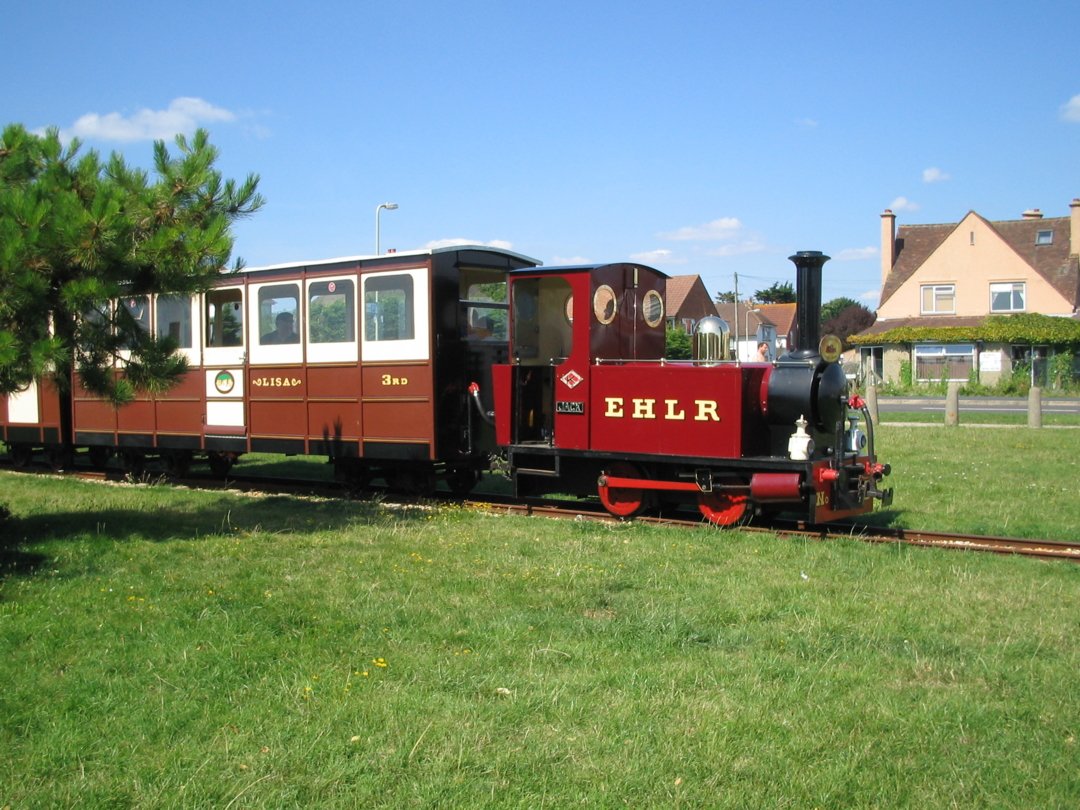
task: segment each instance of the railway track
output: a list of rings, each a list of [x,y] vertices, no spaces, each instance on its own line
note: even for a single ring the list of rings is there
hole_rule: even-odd
[[[847,538],[874,544],[890,543],[958,550],[1080,561],[1080,542],[1008,537],[982,536],[855,524],[837,524],[826,526],[811,526],[796,522],[777,521],[764,525],[743,526],[739,530],[824,540]],[[607,513],[600,504],[583,501],[564,502],[544,499],[517,500],[508,496],[486,493],[462,498],[439,492],[434,498],[418,499],[373,488],[372,494],[392,494],[395,500],[404,504],[435,500],[449,501],[473,508],[513,514],[561,519],[620,522],[618,518]],[[349,494],[346,486],[334,482],[309,479],[281,479],[256,475],[230,474],[227,480],[206,476],[192,476],[176,482],[192,487],[341,497]],[[709,527],[695,511],[657,516],[638,516],[636,522],[701,529]],[[124,480],[124,473],[111,470],[107,472],[76,469],[64,474],[91,480]],[[44,466],[26,468],[25,472],[56,473]],[[0,463],[9,470],[13,467],[4,459]],[[718,532],[731,530],[711,527]]]

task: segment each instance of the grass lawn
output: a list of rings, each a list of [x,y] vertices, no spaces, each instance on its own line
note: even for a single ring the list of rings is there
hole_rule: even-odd
[[[455,509],[394,508],[382,504],[109,485],[1,474],[0,488],[15,517],[0,530],[0,678],[0,807],[249,807],[462,806],[955,807],[1070,807],[1080,795],[1077,618],[1080,614],[1080,566],[924,549],[781,540],[766,535],[504,517]],[[884,427],[880,439],[897,467],[898,507],[885,520],[960,515],[943,507],[926,512],[904,500],[913,496],[991,503],[982,469],[970,488],[948,465],[961,433]],[[972,449],[972,464],[984,453],[1035,457],[1046,479],[1076,480],[1075,447],[1043,442],[1044,432],[997,432],[998,444]],[[942,452],[929,461],[911,444],[924,441]]]

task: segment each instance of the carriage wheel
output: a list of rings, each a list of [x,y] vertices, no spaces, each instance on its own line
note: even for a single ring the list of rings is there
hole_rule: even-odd
[[[88,454],[91,465],[98,470],[104,470],[112,454],[111,448],[104,446],[99,446],[95,445],[88,448]]]
[[[481,470],[475,467],[468,466],[454,467],[448,471],[445,479],[448,487],[453,494],[459,496],[465,496],[478,484],[482,476]]]
[[[640,513],[646,505],[646,495],[644,489],[631,487],[609,487],[606,482],[609,477],[620,477],[641,479],[645,477],[639,468],[629,462],[614,462],[607,467],[600,476],[598,487],[598,492],[601,502],[606,510],[613,515],[623,518],[630,518]]]
[[[236,459],[235,455],[231,453],[213,452],[209,452],[207,458],[210,468],[213,475],[223,478],[227,476]]]
[[[30,445],[22,444],[13,444],[9,446],[9,453],[13,466],[17,468],[25,468],[29,466],[33,458],[33,449]]]
[[[388,483],[392,489],[405,495],[422,497],[430,495],[435,491],[436,481],[433,471],[421,468],[414,469],[410,468],[402,468],[392,472],[388,477]]]
[[[164,454],[163,459],[166,470],[169,476],[176,479],[180,479],[186,477],[189,472],[193,454],[189,451],[178,450],[168,452]]]
[[[140,477],[145,471],[146,459],[144,454],[138,450],[121,450],[119,454],[122,469],[127,474],[133,477]]]
[[[71,449],[63,445],[51,445],[46,448],[46,458],[51,469],[56,472],[60,472],[72,466],[73,458],[73,453]]]
[[[718,490],[714,490],[710,492],[701,492],[698,497],[699,510],[706,520],[719,527],[729,527],[747,523],[752,515],[749,498],[747,492],[737,492]],[[730,484],[739,483],[729,479],[717,483]]]

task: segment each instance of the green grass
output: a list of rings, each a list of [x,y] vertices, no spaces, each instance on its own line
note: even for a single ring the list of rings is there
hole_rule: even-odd
[[[1027,426],[1028,420],[1027,414],[1023,412],[992,412],[966,411],[961,408],[959,415],[960,425],[986,425]],[[881,412],[880,416],[882,423],[919,423],[943,425],[945,417],[944,409],[937,411],[913,411],[907,412],[895,411]],[[1058,413],[1043,411],[1042,422],[1044,426],[1063,426],[1076,427],[1080,426],[1080,414]]]
[[[588,806],[831,807],[1071,807],[1080,793],[1076,618],[1080,613],[1080,567],[925,549],[781,540],[764,535],[512,518],[453,509],[400,509],[379,504],[118,486],[0,474],[0,484],[15,518],[3,528],[1,585],[0,806],[29,807]],[[880,440],[898,450],[929,430],[884,428]],[[911,487],[919,474],[898,470],[899,480]]]
[[[893,473],[885,482],[895,488],[894,506],[876,514],[871,522],[918,529],[1063,540],[1080,540],[1080,505],[1076,483],[1080,478],[1080,430],[907,427],[885,423],[875,430],[879,457],[892,465]]]

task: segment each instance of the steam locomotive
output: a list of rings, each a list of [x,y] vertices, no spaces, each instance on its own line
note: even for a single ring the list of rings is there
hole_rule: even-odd
[[[0,401],[0,435],[17,464],[42,451],[59,467],[80,449],[99,465],[115,455],[132,470],[155,458],[177,473],[204,459],[221,475],[245,452],[327,456],[339,477],[361,487],[377,477],[396,488],[424,494],[441,482],[462,493],[474,487],[495,454],[504,454],[518,495],[551,492],[597,498],[613,514],[627,518],[648,508],[691,503],[714,525],[733,525],[757,514],[785,511],[814,524],[861,514],[892,497],[878,485],[890,469],[875,458],[871,423],[859,399],[848,395],[836,338],[818,339],[823,254],[805,251],[792,257],[798,272],[798,342],[774,363],[743,363],[727,359],[727,325],[708,318],[696,330],[693,361],[665,360],[665,274],[633,263],[546,268],[520,253],[484,247],[455,247],[255,268],[221,276],[214,288],[199,296],[134,295],[110,304],[126,307],[147,331],[175,339],[191,367],[183,381],[166,393],[144,393],[118,410],[84,390],[76,377],[65,395],[46,377]],[[124,374],[124,357],[118,357],[115,373]]]

